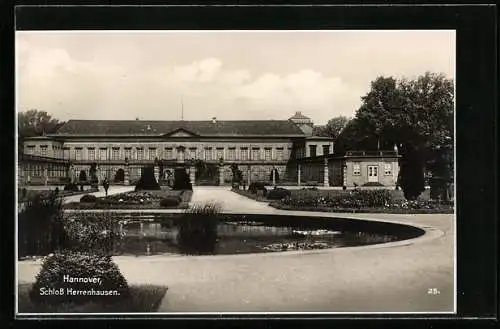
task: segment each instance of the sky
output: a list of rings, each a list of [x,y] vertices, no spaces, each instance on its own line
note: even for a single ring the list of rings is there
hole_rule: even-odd
[[[170,31],[77,31],[17,31],[16,36],[16,95],[18,112],[33,109],[45,111],[60,120],[78,119],[159,120],[210,120],[215,117],[220,120],[286,120],[298,111],[310,117],[316,125],[325,124],[329,119],[341,115],[352,117],[361,104],[361,97],[369,91],[371,81],[380,76],[415,78],[427,71],[444,74],[454,80],[455,68],[455,31],[259,31],[247,32],[225,31],[221,32],[205,31],[190,32]]]

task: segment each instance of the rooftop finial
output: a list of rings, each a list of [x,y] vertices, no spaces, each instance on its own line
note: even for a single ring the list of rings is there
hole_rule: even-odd
[[[183,104],[183,98],[181,95],[181,121],[183,121],[183,115],[184,111]]]

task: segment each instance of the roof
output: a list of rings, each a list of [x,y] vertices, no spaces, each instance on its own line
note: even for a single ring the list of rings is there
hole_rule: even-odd
[[[310,118],[304,115],[299,111],[298,111],[294,114],[295,115],[291,117],[290,120],[310,120]]]
[[[314,136],[309,136],[305,138],[308,140],[328,140],[333,141],[333,138],[324,136],[320,136],[312,135]]]
[[[208,136],[275,136],[298,137],[305,136],[300,128],[292,122],[287,120],[229,121],[155,121],[133,120],[69,120],[54,133],[51,136],[119,136],[160,136],[168,134],[173,135],[177,132],[181,132],[181,136],[189,135]]]

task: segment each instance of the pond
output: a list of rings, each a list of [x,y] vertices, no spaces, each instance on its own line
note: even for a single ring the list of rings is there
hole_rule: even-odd
[[[391,242],[415,238],[425,233],[423,230],[411,226],[389,223],[370,221],[336,218],[272,215],[239,215],[231,214],[219,215],[218,224],[212,228],[214,236],[212,246],[195,252],[186,251],[180,240],[180,229],[178,223],[180,214],[160,214],[156,215],[117,215],[120,224],[119,229],[123,237],[114,247],[113,254],[118,255],[134,255],[138,256],[166,254],[239,254],[321,249],[360,246]],[[191,239],[200,240],[206,239],[203,235],[196,236],[192,235]]]

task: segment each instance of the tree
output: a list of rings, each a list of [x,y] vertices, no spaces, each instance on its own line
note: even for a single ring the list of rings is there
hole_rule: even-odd
[[[20,145],[21,145],[26,137],[40,136],[46,133],[55,133],[58,128],[65,123],[54,118],[45,111],[40,111],[32,109],[27,111],[18,113],[18,134]]]
[[[393,145],[398,145],[401,151],[401,186],[405,191],[405,196],[409,199],[415,199],[424,189],[424,172],[426,167],[436,172],[440,170],[442,175],[449,177],[452,173],[452,156],[447,156],[445,161],[436,161],[436,149],[449,150],[453,140],[453,106],[454,94],[453,81],[440,74],[436,74],[428,72],[414,80],[403,79],[399,81],[391,77],[379,77],[371,83],[371,89],[366,96],[362,97],[362,105],[358,110],[351,126],[345,128],[341,137],[343,146],[363,147],[365,149],[392,149]],[[450,180],[444,178],[442,182]],[[433,168],[429,163],[434,163]]]
[[[313,128],[313,134],[317,136],[328,137],[335,139],[339,136],[340,133],[346,126],[349,123],[350,119],[344,116],[338,116],[329,120],[325,126],[317,126]]]

